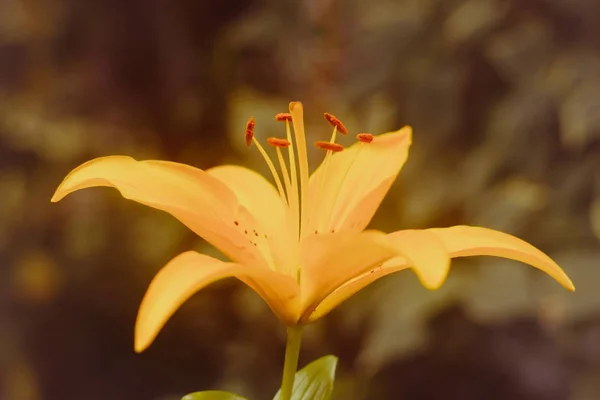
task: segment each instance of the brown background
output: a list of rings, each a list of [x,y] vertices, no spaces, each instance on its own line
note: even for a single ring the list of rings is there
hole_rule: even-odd
[[[235,391],[252,399],[270,399],[279,384],[285,332],[258,297],[233,280],[216,284],[198,294],[172,318],[149,351],[137,356],[132,350],[134,317],[146,287],[161,266],[180,251],[192,249],[213,253],[205,244],[170,216],[121,199],[115,190],[97,189],[80,192],[53,206],[48,200],[68,170],[93,157],[114,154],[173,160],[205,168],[228,161],[265,169],[256,151],[243,146],[243,123],[253,114],[259,137],[282,134],[272,117],[292,100],[304,101],[310,140],[324,139],[330,131],[321,114],[327,110],[342,119],[352,132],[381,133],[410,123],[416,131],[410,160],[371,226],[385,230],[464,224],[483,225],[519,235],[551,254],[572,277],[579,291],[569,294],[542,273],[514,262],[487,258],[456,261],[448,283],[438,292],[425,291],[411,272],[399,273],[370,286],[306,332],[301,364],[330,352],[340,357],[335,399],[462,399],[592,400],[600,397],[600,297],[596,288],[600,280],[600,3],[596,0],[249,0],[234,1],[163,0],[0,0],[0,400],[124,399],[169,400],[195,390],[217,388]],[[317,152],[311,155],[312,166],[319,161]]]

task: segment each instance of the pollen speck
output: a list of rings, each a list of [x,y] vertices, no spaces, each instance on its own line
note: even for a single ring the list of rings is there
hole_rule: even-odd
[[[248,121],[246,125],[245,136],[245,140],[248,147],[252,144],[252,140],[254,136],[255,122],[254,118],[252,116]]]
[[[237,226],[239,226],[239,222],[238,221],[234,221],[234,224]]]
[[[324,113],[325,118],[333,127],[337,128],[337,131],[344,135],[348,135],[348,131],[344,124],[337,118],[331,114],[329,113]]]
[[[359,133],[356,137],[360,142],[367,143],[371,143],[373,140],[373,135],[369,133]]]
[[[279,113],[275,115],[275,120],[281,122],[286,121],[290,122],[292,121],[292,117],[291,114],[287,113]]]
[[[248,231],[246,230],[243,231],[245,232],[243,233],[248,234]]]
[[[267,143],[272,146],[274,147],[278,147],[285,148],[289,147],[291,143],[288,140],[279,138],[272,137],[268,137],[270,138],[267,138]]]
[[[345,149],[343,146],[337,143],[333,143],[325,141],[315,141],[315,146],[322,149],[331,151],[335,152],[339,152]]]

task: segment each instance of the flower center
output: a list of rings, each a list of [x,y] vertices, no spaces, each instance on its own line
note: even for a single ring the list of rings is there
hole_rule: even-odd
[[[286,128],[286,138],[269,137],[266,142],[275,149],[279,166],[279,172],[263,147],[254,136],[255,121],[251,117],[246,126],[245,139],[248,146],[254,143],[267,164],[272,175],[283,203],[287,210],[290,222],[290,237],[297,241],[310,232],[323,232],[326,228],[340,189],[344,182],[348,171],[339,179],[335,179],[335,188],[325,187],[330,180],[330,166],[333,153],[344,151],[344,146],[336,142],[337,132],[347,136],[348,130],[340,120],[330,113],[325,113],[324,117],[334,129],[329,141],[316,141],[315,145],[326,152],[321,168],[319,180],[316,184],[316,192],[312,198],[311,202],[324,202],[324,209],[318,213],[315,221],[308,221],[309,199],[308,195],[309,175],[306,141],[303,120],[303,108],[300,102],[291,102],[289,108],[291,113],[280,113],[275,116],[276,121],[285,122]],[[363,143],[370,143],[373,139],[373,135],[366,133],[361,133],[356,136],[357,140]],[[288,161],[285,160],[282,149],[288,149]],[[324,191],[333,195],[328,199],[323,199]],[[295,144],[293,143],[290,122],[293,124]],[[350,167],[360,152],[360,148],[353,156]],[[283,178],[283,182],[279,175],[280,171]]]

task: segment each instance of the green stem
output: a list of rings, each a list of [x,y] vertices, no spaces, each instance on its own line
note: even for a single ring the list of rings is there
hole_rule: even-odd
[[[293,327],[288,327],[287,332],[287,336],[285,357],[280,399],[283,400],[291,400],[291,396],[294,384],[295,373],[297,369],[302,337],[302,325],[298,325]]]

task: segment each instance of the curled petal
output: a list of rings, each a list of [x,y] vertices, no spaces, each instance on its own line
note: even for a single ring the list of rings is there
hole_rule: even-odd
[[[394,257],[382,265],[375,268],[352,279],[345,283],[320,302],[309,316],[306,322],[312,322],[326,315],[336,307],[349,298],[364,288],[377,280],[393,273],[408,269],[410,266],[404,258],[400,257]]]
[[[388,236],[399,253],[404,256],[417,275],[424,286],[429,289],[437,289],[442,285],[448,273],[450,265],[450,258],[448,253],[441,240],[433,233],[426,230],[403,230],[391,233]],[[391,260],[383,265],[388,266],[393,265],[394,260]]]
[[[573,291],[574,287],[570,279],[560,267],[547,255],[532,245],[514,236],[494,230],[480,227],[466,226],[456,226],[448,228],[438,228],[428,229],[428,231],[434,233],[442,242],[447,249],[451,257],[480,256],[493,256],[511,259],[528,264],[545,272],[567,289]]]
[[[195,293],[204,287],[216,281],[230,277],[235,277],[245,283],[260,295],[280,319],[287,324],[294,324],[298,318],[298,307],[299,287],[293,279],[285,275],[262,268],[242,266],[234,263],[228,263],[194,252],[190,251],[181,254],[170,261],[155,277],[151,283],[143,299],[138,313],[135,330],[135,351],[140,352],[146,349],[153,341],[162,327],[178,308]]]
[[[373,231],[366,231],[361,233],[347,232],[336,234],[322,234],[309,236],[302,241],[300,257],[302,268],[301,284],[302,296],[302,315],[301,320],[307,320],[318,304],[340,286],[354,278],[373,269],[389,259],[397,255],[397,251],[391,246],[384,233]]]
[[[246,233],[255,230],[263,236],[262,228],[251,213],[240,204],[235,194],[221,181],[202,170],[183,164],[156,160],[138,161],[128,156],[107,156],[88,161],[70,172],[55,192],[52,201],[57,202],[70,193],[85,188],[102,186],[115,188],[126,198],[169,213],[178,219],[196,233],[218,248],[232,260],[245,264],[267,266],[272,264],[262,239],[255,240]]]

